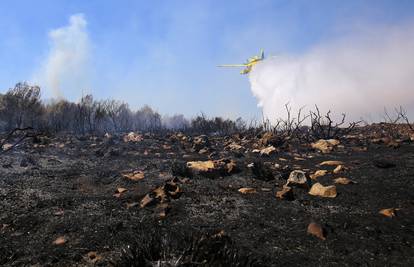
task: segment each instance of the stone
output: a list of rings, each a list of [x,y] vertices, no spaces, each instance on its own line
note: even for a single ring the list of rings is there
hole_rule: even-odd
[[[400,147],[400,143],[396,140],[390,140],[392,141],[388,142],[387,146],[393,148],[398,148]]]
[[[5,143],[2,147],[2,150],[5,151],[11,149],[13,146],[13,144],[6,143],[6,145]]]
[[[170,199],[175,199],[179,198],[182,192],[180,188],[177,184],[178,179],[173,179],[164,183],[164,185],[156,188],[154,189],[143,197],[140,202],[140,207],[143,208],[157,203],[160,204],[166,203],[170,202]]]
[[[326,170],[316,170],[318,171],[314,171],[316,172],[312,174],[311,173],[310,178],[314,180],[319,177],[324,176],[326,175],[328,171]]]
[[[155,198],[150,195],[151,194],[147,194],[141,199],[140,203],[140,207],[143,208],[152,204],[155,203]]]
[[[276,198],[284,200],[293,200],[294,198],[294,196],[292,188],[288,186],[283,186],[282,190],[276,192]]]
[[[335,161],[331,160],[329,161],[324,161],[319,164],[321,166],[333,166],[341,165],[345,164],[341,161]]]
[[[239,192],[243,194],[247,194],[256,193],[256,189],[247,187],[242,188],[238,189]]]
[[[228,161],[224,161],[225,167],[225,172],[228,174],[236,173],[238,170],[238,168],[236,162],[233,160],[226,160]]]
[[[210,160],[206,161],[195,161],[187,162],[187,167],[192,170],[198,172],[208,172],[212,171],[215,167],[214,161]]]
[[[262,137],[259,142],[261,146],[273,146],[278,147],[282,146],[285,142],[284,138],[275,134],[271,132],[266,132]]]
[[[295,156],[294,159],[295,160],[300,161],[304,161],[307,160],[302,157],[299,157]]]
[[[114,194],[112,195],[115,197],[120,198],[122,194],[123,193],[127,191],[127,189],[122,187],[120,187],[116,189]]]
[[[131,180],[136,181],[144,179],[145,175],[143,171],[137,170],[135,170],[135,171],[123,173],[121,175],[126,178]]]
[[[300,170],[295,170],[290,173],[290,174],[286,184],[287,186],[292,185],[299,185],[303,186],[304,185],[308,185],[309,182],[307,176],[306,178],[306,173]]]
[[[158,204],[155,210],[155,213],[157,213],[160,219],[164,219],[167,215],[171,209],[169,203],[160,203],[162,204]]]
[[[139,202],[133,202],[131,203],[126,203],[126,208],[129,209],[134,207],[140,204]]]
[[[400,209],[392,208],[388,208],[386,209],[382,209],[379,211],[379,215],[380,214],[387,217],[391,218],[396,216],[396,211]]]
[[[237,172],[239,170],[235,161],[228,159],[222,159],[218,160],[196,161],[191,161],[186,164],[187,168],[192,175],[197,174],[215,177],[221,175],[230,175]]]
[[[325,233],[325,232],[321,225],[317,223],[313,222],[312,222],[308,225],[307,229],[307,233],[316,237],[322,240],[326,240]]]
[[[269,146],[261,150],[260,151],[260,155],[270,156],[272,154],[276,151],[276,148],[272,146]]]
[[[377,144],[384,144],[388,146],[388,147],[397,148],[400,146],[399,142],[396,142],[398,141],[394,139],[389,136],[385,136],[387,137],[379,138],[375,138],[371,140],[372,143]]]
[[[332,151],[340,142],[338,140],[334,139],[329,139],[327,140],[321,139],[316,142],[312,143],[311,142],[311,147],[322,152],[323,153],[328,153]]]
[[[336,187],[334,185],[328,186],[323,186],[323,185],[319,183],[315,183],[311,188],[309,192],[310,195],[324,197],[331,198],[335,198],[337,195]]]
[[[208,154],[209,153],[209,149],[207,148],[204,148],[200,149],[198,153],[201,154]]]
[[[131,132],[129,133],[123,137],[123,141],[126,142],[139,142],[143,140],[143,139],[142,135],[136,134],[138,133]]]
[[[194,150],[198,152],[199,151],[202,149],[206,148],[210,146],[210,143],[208,137],[205,135],[202,135],[195,137],[193,141],[193,146],[192,146]]]
[[[343,171],[344,170],[344,166],[342,165],[338,165],[333,171],[334,174],[337,174]]]
[[[97,263],[98,261],[102,260],[102,256],[98,255],[96,251],[91,251],[87,253],[86,257],[87,261],[88,261],[93,264]]]
[[[334,179],[335,184],[339,184],[346,185],[355,183],[355,182],[349,179],[344,177],[342,177]]]
[[[66,243],[67,241],[68,240],[64,237],[63,236],[59,237],[53,241],[53,244],[56,245],[62,245]]]
[[[228,149],[232,151],[240,151],[244,149],[244,147],[240,145],[235,143],[231,143],[231,144],[227,146]]]

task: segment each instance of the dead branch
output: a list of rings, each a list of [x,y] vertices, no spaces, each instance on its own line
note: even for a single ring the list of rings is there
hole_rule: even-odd
[[[399,122],[402,118],[402,112],[400,112],[395,108],[396,113],[396,117],[392,119],[388,112],[386,108],[384,106],[384,114],[383,119],[384,117],[384,122],[390,124],[395,124]],[[400,110],[402,109],[400,106]]]
[[[402,118],[406,123],[412,132],[413,130],[414,132],[414,128],[412,122],[411,124],[408,118],[406,110],[404,109],[400,106],[399,110],[396,109],[396,111],[398,114],[398,116]]]
[[[7,142],[11,140],[13,136],[17,133],[23,133],[11,146],[1,151],[0,150],[0,155],[5,153],[13,149],[27,138],[29,138],[37,136],[39,134],[34,133],[32,127],[27,127],[25,128],[16,128],[9,132],[3,140],[1,141],[0,145],[1,149],[6,143]]]
[[[310,111],[309,118],[310,116],[311,124],[309,134],[314,139],[325,139],[338,138],[343,135],[345,135],[349,133],[356,127],[361,123],[361,121],[353,122],[349,123],[347,128],[342,127],[345,122],[346,114],[342,114],[342,117],[340,121],[335,123],[331,117],[331,111],[329,110],[326,115],[322,116],[318,107],[319,106],[315,106],[315,111]]]

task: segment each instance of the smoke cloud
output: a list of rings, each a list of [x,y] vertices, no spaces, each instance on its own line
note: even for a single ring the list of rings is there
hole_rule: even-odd
[[[69,19],[69,24],[65,26],[50,31],[48,35],[50,44],[48,54],[40,71],[35,75],[37,82],[51,92],[52,96],[56,98],[64,98],[64,92],[75,89],[80,90],[87,86],[90,74],[88,68],[90,45],[88,34],[86,30],[87,24],[83,14],[74,14]]]
[[[252,92],[258,101],[258,105],[263,108],[263,115],[272,121],[276,119],[285,117],[286,113],[284,105],[289,102],[293,113],[303,106],[305,111],[313,109],[316,104],[324,113],[329,110],[338,115],[346,112],[348,120],[356,120],[362,118],[371,121],[376,121],[380,119],[385,107],[389,109],[396,107],[403,106],[409,111],[409,115],[414,116],[414,23],[410,22],[405,24],[391,27],[366,27],[357,31],[350,35],[326,42],[317,46],[302,55],[285,55],[269,58],[257,64],[253,69],[249,77]]]

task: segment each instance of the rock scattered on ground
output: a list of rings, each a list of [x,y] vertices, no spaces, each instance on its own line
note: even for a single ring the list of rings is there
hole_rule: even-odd
[[[333,185],[327,186],[323,186],[323,185],[319,183],[314,183],[316,184],[313,184],[309,192],[310,195],[323,197],[332,198],[336,197],[337,195],[336,187]]]
[[[320,224],[313,222],[312,222],[308,225],[307,232],[307,233],[316,237],[322,240],[326,240],[325,233],[324,229],[323,228]]]
[[[292,185],[306,186],[309,185],[309,181],[306,175],[306,173],[300,170],[295,170],[290,173],[290,174],[286,184],[287,186]]]
[[[334,148],[340,144],[340,141],[335,139],[329,139],[327,140],[321,139],[311,144],[311,147],[322,152],[323,153],[327,153],[331,152]]]
[[[382,138],[381,128],[372,127],[358,129],[346,136],[338,137],[339,144],[335,145],[326,153],[311,146],[309,141],[282,136],[272,133],[243,133],[231,135],[195,135],[180,133],[159,134],[145,133],[73,136],[69,135],[45,136],[44,140],[26,141],[0,156],[0,266],[131,266],[141,259],[149,265],[165,264],[173,266],[181,255],[180,264],[191,267],[195,260],[209,266],[304,266],[334,265],[339,262],[346,266],[365,265],[413,265],[414,238],[411,231],[414,216],[412,176],[414,178],[414,143],[408,138],[392,138],[398,146],[390,146],[391,141],[371,142],[376,138]],[[273,147],[268,155],[260,154],[260,150]]]

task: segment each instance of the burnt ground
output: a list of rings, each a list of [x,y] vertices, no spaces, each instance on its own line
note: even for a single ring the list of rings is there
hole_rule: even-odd
[[[124,142],[121,137],[106,138],[100,137],[77,138],[73,136],[54,137],[43,143],[37,144],[27,141],[0,157],[0,265],[9,266],[229,266],[329,266],[338,265],[389,266],[414,266],[414,142],[405,140],[393,147],[358,136],[351,136],[341,139],[341,144],[328,154],[315,151],[306,143],[285,142],[273,153],[268,156],[251,152],[256,148],[261,148],[260,139],[254,136],[209,137],[207,142],[195,147],[193,138],[180,135],[164,136],[145,135],[140,142]],[[326,169],[330,173],[317,179],[322,185],[334,185],[333,178],[344,177],[354,180],[356,184],[336,185],[337,195],[334,199],[309,195],[307,188],[293,187],[294,200],[277,199],[275,193],[286,181],[290,172],[295,169],[304,170],[308,175],[319,169]],[[206,174],[189,172],[185,162],[211,159],[234,159],[238,169],[230,173],[219,171]],[[174,189],[179,188],[180,193],[165,199],[168,207],[155,204],[140,207],[139,202],[152,190],[164,185],[176,176]],[[306,233],[309,222],[316,222],[322,226],[326,239],[322,240]],[[332,166],[318,166],[324,160],[341,160],[346,168],[341,174],[332,174]],[[127,179],[122,173],[133,170],[143,171],[145,177],[140,180]],[[389,218],[378,213],[383,208],[397,208],[396,216]],[[257,193],[243,194],[237,190],[243,187],[255,188]],[[128,189],[117,197],[113,195],[119,186]],[[53,243],[59,236],[65,240],[58,246]],[[240,144],[241,148],[229,148],[230,143]]]

